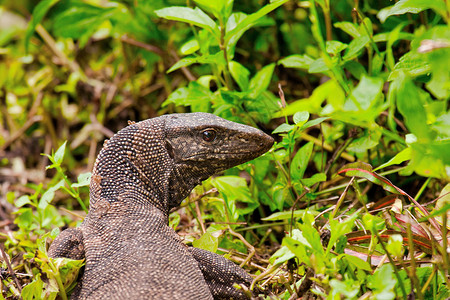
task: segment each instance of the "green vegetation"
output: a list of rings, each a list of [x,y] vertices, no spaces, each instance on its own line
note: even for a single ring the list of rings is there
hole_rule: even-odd
[[[450,209],[450,0],[353,1],[339,0],[287,1],[178,0],[130,1],[71,0],[5,1],[0,6],[0,214],[0,286],[3,299],[66,299],[84,261],[48,258],[46,249],[61,227],[76,227],[87,211],[89,174],[103,140],[127,125],[127,120],[140,120],[166,113],[203,111],[260,128],[278,138],[276,145],[264,156],[203,182],[170,218],[170,225],[183,236],[186,243],[222,254],[243,266],[256,278],[253,286],[264,299],[294,299],[312,294],[325,299],[449,299],[450,295],[448,240]]]

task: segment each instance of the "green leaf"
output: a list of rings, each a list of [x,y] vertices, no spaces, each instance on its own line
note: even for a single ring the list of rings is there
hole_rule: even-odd
[[[347,299],[355,299],[359,292],[360,288],[360,284],[356,281],[351,280],[346,278],[347,279],[343,279],[343,281],[335,279],[331,279],[330,281],[330,285],[332,288],[331,295],[335,295],[338,297],[329,298],[332,299],[340,299],[341,297]]]
[[[394,66],[394,70],[389,74],[388,81],[392,81],[395,80],[405,72],[410,76],[417,77],[415,76],[423,75],[429,73],[432,69],[430,63],[426,60],[424,56],[414,52],[408,52],[400,58],[398,62]]]
[[[172,20],[184,22],[203,28],[207,30],[215,36],[218,37],[220,36],[220,32],[215,22],[205,13],[200,9],[196,7],[195,9],[184,7],[173,6],[160,9],[155,11],[156,15],[160,17],[168,20]]]
[[[334,27],[338,28],[342,30],[354,38],[356,38],[360,36],[361,35],[358,29],[353,23],[349,22],[336,22],[335,24],[334,22]]]
[[[207,0],[194,0],[197,4],[201,6],[201,8],[208,12],[213,14],[217,19],[221,20],[221,23],[223,24],[227,23],[225,21],[227,20],[231,13],[233,5],[233,0],[217,0],[213,1]]]
[[[347,48],[348,46],[348,45],[338,41],[334,41],[327,41],[326,44],[326,49],[327,53],[331,54],[336,55]]]
[[[391,264],[385,264],[377,269],[374,274],[367,277],[367,286],[372,289],[375,299],[384,299],[386,300],[395,299],[394,288],[397,282],[396,277],[395,279],[393,267]]]
[[[228,65],[229,69],[230,72],[233,78],[239,86],[242,92],[243,91],[247,91],[248,89],[249,81],[249,77],[250,73],[249,70],[239,63],[234,61],[230,61]]]
[[[380,217],[372,215],[368,213],[365,213],[362,219],[364,226],[372,232],[372,233],[376,231],[377,232],[384,229],[385,227],[385,221]]]
[[[318,212],[313,210],[297,210],[293,212],[291,211],[278,212],[274,213],[267,217],[261,219],[261,220],[266,221],[273,221],[288,220],[292,218],[303,218],[305,213],[310,213],[315,216],[318,215]]]
[[[331,119],[328,117],[321,117],[313,120],[311,120],[307,122],[300,127],[301,130],[305,130],[306,129],[317,125],[328,119]]]
[[[440,14],[446,19],[446,3],[442,0],[435,0],[431,1],[427,0],[400,0],[394,5],[380,10],[377,15],[377,16],[383,24],[389,16],[395,15],[399,15],[407,13],[414,13],[416,14],[424,10],[428,9],[432,9],[436,12]]]
[[[181,59],[172,66],[167,72],[168,73],[172,72],[180,68],[185,67],[191,65],[195,63],[206,64],[213,64],[222,65],[222,66],[226,64],[224,56],[223,51],[222,51],[217,52],[217,53],[209,55],[204,55],[196,57],[188,57]]]
[[[372,171],[376,171],[392,165],[397,165],[403,162],[411,159],[411,148],[406,148],[400,152],[387,162],[381,165]]]
[[[294,128],[296,127],[293,125],[288,124],[284,123],[280,125],[272,132],[272,134],[279,133],[288,132]]]
[[[215,253],[218,247],[218,238],[209,232],[205,232],[199,239],[194,240],[192,244],[193,244],[194,247],[209,251]]]
[[[370,37],[367,35],[361,35],[363,36],[359,36],[351,41],[347,48],[343,58],[344,61],[349,60],[356,58],[359,54],[359,53],[370,41]]]
[[[395,257],[400,257],[402,256],[404,251],[403,246],[403,239],[402,235],[398,234],[394,234],[389,236],[389,239],[387,244],[386,247],[389,253]]]
[[[301,55],[295,54],[286,57],[278,61],[278,64],[280,64],[287,68],[309,69],[310,66],[314,59],[307,55]]]
[[[325,174],[323,173],[317,173],[312,176],[313,177],[308,178],[304,178],[300,180],[302,184],[308,187],[310,187],[315,184],[319,182],[323,182],[326,181],[327,178]]]
[[[263,67],[260,71],[258,71],[255,75],[250,81],[249,86],[249,90],[250,92],[249,97],[254,99],[267,89],[269,85],[274,71],[275,65],[276,64],[272,63]]]
[[[81,2],[71,2],[74,4],[63,12],[56,15],[54,22],[54,34],[59,37],[79,39],[82,48],[92,35],[104,21],[111,19],[117,11],[117,9],[113,7],[108,8],[100,7]]]
[[[54,163],[57,164],[61,164],[63,160],[65,151],[65,146],[66,148],[67,141],[65,141],[58,149],[54,155],[53,157],[54,159]]]
[[[30,39],[35,30],[36,26],[41,22],[43,18],[50,9],[52,7],[60,0],[42,0],[37,4],[33,10],[31,22],[30,20],[25,36],[24,45],[25,43],[25,51],[28,52],[29,42]]]
[[[308,121],[310,114],[309,116],[309,112],[305,111],[301,111],[294,114],[293,119],[294,123],[298,126],[302,126]]]
[[[295,254],[290,251],[288,247],[284,246],[283,246],[275,252],[271,257],[269,260],[273,265],[278,265],[287,261],[295,257]]]
[[[91,172],[87,172],[79,175],[77,179],[79,181],[76,183],[74,183],[70,186],[74,187],[78,187],[89,186],[92,173]]]
[[[309,73],[323,73],[329,71],[329,69],[325,62],[323,58],[318,58],[311,63],[308,70]]]
[[[372,270],[369,263],[365,261],[358,257],[352,255],[346,254],[342,254],[342,255],[350,264],[355,266],[356,268],[364,270],[370,272],[372,272]]]
[[[170,94],[162,106],[166,106],[170,103],[173,103],[177,105],[185,106],[189,106],[204,103],[208,103],[214,100],[215,98],[214,94],[207,88],[197,82],[193,81],[189,83],[188,87],[183,87],[176,90]]]
[[[195,52],[200,49],[199,44],[197,39],[191,39],[180,47],[180,52],[184,55],[189,55]]]
[[[340,237],[352,231],[352,229],[355,225],[355,221],[359,214],[355,213],[353,215],[349,217],[342,221],[342,220],[333,219],[329,221],[330,223],[330,233],[331,231],[330,239],[327,246],[326,253],[329,253],[333,247]]]
[[[256,24],[258,20],[269,13],[290,0],[278,0],[266,5],[256,12],[248,16],[244,19],[232,30],[227,32],[225,36],[225,44],[227,48],[227,51],[229,55],[229,58],[233,58],[234,54],[234,48],[237,42],[240,38],[245,32]]]
[[[382,78],[378,77],[370,77],[363,75],[358,85],[352,92],[350,96],[346,101],[343,109],[346,111],[356,111],[360,110],[365,111],[369,110],[369,108],[374,107],[381,96],[384,82]],[[364,116],[360,116],[361,119],[364,119]]]
[[[292,180],[295,181],[302,179],[305,171],[310,159],[314,145],[314,143],[313,142],[309,142],[298,150],[292,161],[290,171]]]
[[[403,75],[394,80],[390,87],[397,100],[397,106],[399,111],[405,119],[405,123],[408,129],[420,140],[432,140],[433,136],[427,121],[427,116],[424,107],[429,97],[429,94],[420,89],[411,81],[409,77]]]
[[[55,192],[56,191],[65,185],[65,183],[64,179],[61,179],[58,183],[48,189],[42,196],[39,202],[39,206],[37,206],[41,209],[45,209],[49,203],[53,200]]]
[[[24,195],[20,197],[15,201],[14,205],[17,207],[21,207],[28,204],[32,204],[32,203],[28,195]]]
[[[228,205],[235,207],[239,215],[244,215],[253,212],[259,205],[257,199],[253,198],[251,195],[249,188],[245,179],[241,177],[237,176],[220,176],[215,178],[211,181],[213,185],[224,197]],[[236,201],[246,204],[238,207],[236,205]]]
[[[36,273],[34,280],[30,283],[23,287],[21,294],[22,299],[41,299],[42,295],[44,292],[44,284],[40,277],[41,275],[39,272],[37,275]]]

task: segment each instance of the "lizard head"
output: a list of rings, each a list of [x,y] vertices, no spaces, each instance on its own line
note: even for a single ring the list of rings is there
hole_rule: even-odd
[[[268,151],[274,141],[271,137],[259,130],[252,127],[228,121],[214,115],[205,113],[192,113],[166,115],[133,124],[121,130],[106,143],[99,155],[92,175],[96,180],[91,180],[91,209],[96,207],[96,203],[100,199],[106,199],[109,203],[123,199],[130,199],[134,197],[136,202],[148,203],[144,199],[167,214],[171,208],[178,206],[183,199],[188,196],[192,189],[202,181],[214,174],[253,159]]]
[[[274,141],[272,137],[255,128],[229,121],[208,113],[192,113],[188,114],[175,114],[166,116],[165,125],[165,147],[169,156],[173,163],[173,169],[169,181],[169,203],[170,207],[177,206],[186,197],[195,186],[212,175],[232,167],[251,160],[261,155],[270,149]]]

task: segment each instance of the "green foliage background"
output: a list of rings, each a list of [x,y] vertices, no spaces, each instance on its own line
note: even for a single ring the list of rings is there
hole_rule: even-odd
[[[111,1],[5,0],[0,5],[0,205],[0,240],[2,244],[1,287],[3,298],[45,299],[66,298],[83,262],[47,258],[46,247],[62,226],[77,227],[87,211],[89,174],[103,140],[127,125],[128,120],[141,120],[166,113],[204,111],[231,120],[256,126],[278,138],[273,148],[262,157],[203,182],[171,217],[171,225],[185,237],[185,242],[224,255],[245,266],[255,278],[255,293],[264,298],[291,299],[310,293],[325,299],[386,299],[405,298],[412,292],[419,299],[445,299],[449,297],[448,223],[450,202],[450,110],[450,2],[442,0],[358,1],[339,0],[279,1],[175,1]]]

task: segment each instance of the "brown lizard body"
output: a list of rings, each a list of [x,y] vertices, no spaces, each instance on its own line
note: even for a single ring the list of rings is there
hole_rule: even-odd
[[[81,281],[72,295],[73,299],[103,299],[107,298],[122,299],[208,299],[246,299],[245,295],[233,287],[233,283],[249,283],[252,279],[246,272],[221,256],[204,250],[186,247],[175,232],[168,226],[168,217],[170,209],[178,206],[196,185],[216,173],[258,157],[269,149],[274,139],[257,129],[225,120],[214,115],[203,113],[165,115],[133,124],[120,131],[108,141],[98,156],[91,180],[90,191],[90,211],[80,228],[64,230],[52,244],[49,250],[50,257],[86,258],[86,265]]]

